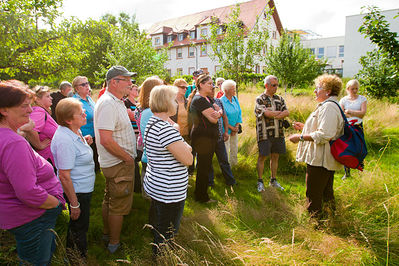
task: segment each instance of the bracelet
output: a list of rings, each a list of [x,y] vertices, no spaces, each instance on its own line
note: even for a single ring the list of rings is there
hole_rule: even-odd
[[[69,203],[70,208],[75,209],[79,208],[80,207],[80,203],[79,201],[77,206],[73,206],[70,204]]]
[[[304,139],[303,135],[300,135],[300,139],[299,140],[303,142],[304,140]]]

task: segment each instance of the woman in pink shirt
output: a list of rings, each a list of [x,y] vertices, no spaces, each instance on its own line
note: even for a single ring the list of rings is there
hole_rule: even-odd
[[[45,265],[50,264],[52,254],[55,249],[55,238],[54,229],[57,218],[65,204],[62,188],[60,182],[53,172],[53,168],[50,163],[36,153],[25,139],[16,132],[23,125],[29,122],[29,116],[32,111],[30,104],[31,100],[25,85],[21,82],[15,81],[4,81],[0,83],[0,140],[0,229],[9,230],[15,237],[17,245],[17,252],[22,264]]]
[[[50,144],[54,134],[59,125],[56,122],[51,116],[51,111],[50,107],[52,104],[52,98],[50,94],[49,88],[45,86],[37,86],[34,88],[35,96],[35,106],[31,109],[33,110],[30,116],[31,119],[35,124],[34,130],[29,132],[27,138],[32,145],[41,156],[48,161],[54,166],[54,161],[53,156],[50,149]]]

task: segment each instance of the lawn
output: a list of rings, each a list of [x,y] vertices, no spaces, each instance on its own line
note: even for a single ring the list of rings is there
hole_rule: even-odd
[[[195,176],[190,178],[190,185],[180,231],[176,239],[177,248],[157,262],[161,265],[196,265],[201,264],[224,265],[302,265],[306,264],[347,265],[399,265],[399,156],[397,152],[399,144],[399,117],[398,106],[377,100],[370,100],[364,124],[369,151],[364,172],[354,171],[352,177],[341,181],[343,172],[336,172],[334,185],[337,204],[336,216],[327,220],[322,228],[315,229],[314,225],[309,219],[305,206],[305,166],[295,162],[296,145],[287,142],[288,153],[280,158],[278,177],[281,184],[287,189],[283,192],[267,187],[265,192],[258,193],[256,189],[256,167],[257,151],[255,130],[254,101],[262,89],[251,88],[238,94],[243,113],[243,133],[239,137],[239,164],[232,170],[239,184],[232,190],[224,184],[216,159],[214,159],[215,177],[215,186],[209,194],[219,202],[212,205],[199,204],[193,200]],[[116,265],[121,264],[148,265],[153,263],[151,248],[152,235],[147,227],[149,202],[139,194],[134,195],[133,209],[125,219],[121,238],[124,245],[122,251],[111,256],[105,249],[101,241],[102,229],[101,206],[104,186],[104,177],[100,174],[96,178],[95,190],[92,201],[91,218],[89,233],[89,265]],[[309,92],[295,97],[289,94],[284,97],[291,114],[289,119],[303,122],[317,104]],[[6,232],[0,232],[0,264],[15,264],[16,255],[14,243]],[[68,216],[65,212],[58,222],[56,230],[59,238],[58,248],[53,261],[54,265],[63,264],[63,247]],[[286,135],[293,133],[293,129],[289,129]],[[270,175],[265,173],[266,178]]]

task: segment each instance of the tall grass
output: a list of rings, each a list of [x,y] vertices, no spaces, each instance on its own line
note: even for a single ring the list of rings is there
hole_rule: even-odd
[[[287,154],[281,157],[279,163],[278,178],[287,191],[281,192],[269,187],[262,194],[256,191],[256,171],[257,149],[255,129],[254,103],[256,96],[263,92],[261,88],[252,87],[245,91],[240,91],[239,99],[243,114],[243,134],[239,134],[239,161],[232,171],[240,184],[232,189],[226,186],[216,160],[214,160],[215,176],[215,187],[209,190],[210,195],[218,200],[217,204],[207,206],[193,201],[194,178],[190,178],[188,195],[180,230],[174,241],[174,245],[155,261],[152,256],[151,243],[153,238],[150,231],[144,226],[148,221],[148,212],[149,202],[138,194],[134,195],[133,210],[125,219],[121,237],[124,247],[122,251],[112,255],[106,252],[101,241],[102,230],[101,205],[104,187],[104,178],[100,173],[97,177],[92,202],[91,217],[89,233],[89,265],[119,265],[123,264],[144,265],[154,264],[161,265],[380,265],[399,265],[399,158],[397,151],[399,144],[399,117],[397,105],[375,100],[369,100],[368,112],[365,118],[365,131],[370,152],[363,172],[352,171],[352,178],[341,181],[342,172],[336,172],[334,185],[337,204],[336,216],[325,221],[324,226],[316,228],[309,218],[306,209],[305,186],[304,182],[305,170],[304,165],[295,162],[296,145],[287,142]],[[288,94],[284,97],[291,114],[289,120],[304,121],[316,105],[310,90],[294,91],[296,97]],[[1,231],[0,264],[12,264],[16,262],[15,246],[12,241],[3,244],[3,239],[11,239],[7,234]],[[67,215],[58,221],[56,229],[62,244],[65,240]],[[64,264],[61,244],[54,258],[55,265]],[[286,135],[295,131],[291,127]],[[265,172],[269,171],[266,163]]]

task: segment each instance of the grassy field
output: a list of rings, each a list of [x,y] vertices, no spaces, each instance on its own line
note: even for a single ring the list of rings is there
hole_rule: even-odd
[[[265,192],[258,193],[256,189],[256,168],[257,150],[255,133],[254,98],[261,93],[261,89],[249,88],[244,92],[240,92],[239,98],[243,113],[243,133],[239,137],[239,164],[232,170],[239,184],[233,191],[225,185],[215,158],[214,163],[216,176],[214,188],[210,190],[210,195],[218,200],[218,204],[208,205],[197,204],[193,199],[194,177],[190,178],[190,185],[180,231],[176,239],[177,248],[157,262],[161,265],[196,265],[200,264],[215,265],[399,265],[399,154],[399,117],[398,106],[375,100],[370,100],[364,124],[369,151],[364,172],[352,171],[352,177],[343,181],[341,177],[343,172],[336,172],[334,185],[337,204],[336,216],[328,220],[322,228],[316,229],[309,219],[305,206],[305,166],[295,162],[296,145],[287,142],[288,152],[280,160],[278,178],[281,184],[287,189],[283,192],[267,187]],[[98,174],[93,197],[89,237],[89,265],[120,265],[125,264],[148,265],[153,263],[151,249],[152,235],[147,227],[149,202],[138,194],[134,195],[133,211],[125,218],[122,234],[123,250],[117,254],[111,255],[105,250],[101,241],[102,229],[101,207],[104,185],[104,177]],[[294,97],[289,94],[285,98],[291,114],[289,120],[304,121],[317,104],[308,91]],[[15,264],[16,255],[14,243],[6,232],[0,232],[0,264]],[[63,264],[63,247],[68,216],[65,212],[58,222],[56,230],[59,237],[59,247],[53,261],[54,265]],[[266,179],[270,175],[265,173]],[[292,128],[287,135],[293,132]]]

